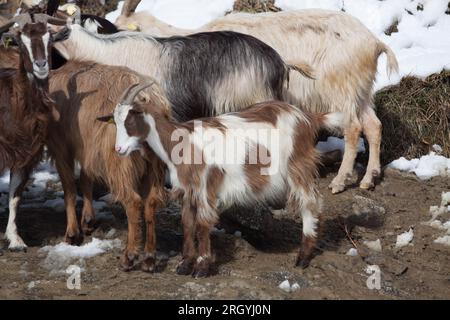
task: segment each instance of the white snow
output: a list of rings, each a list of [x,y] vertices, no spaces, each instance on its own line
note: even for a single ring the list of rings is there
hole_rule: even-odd
[[[357,256],[358,254],[358,250],[354,248],[350,248],[347,252],[346,255],[351,256]]]
[[[397,239],[395,247],[398,248],[399,248],[403,247],[407,245],[412,241],[414,234],[412,227],[411,229],[410,227],[409,231],[403,233],[397,236]]]
[[[61,274],[65,273],[66,268],[75,261],[80,267],[84,265],[84,260],[104,253],[122,247],[121,239],[105,240],[101,240],[93,237],[92,241],[81,246],[73,246],[66,243],[60,243],[54,246],[46,246],[40,249],[39,253],[46,256],[42,264],[43,267],[50,271],[51,274]]]
[[[60,185],[59,177],[55,168],[49,163],[44,161],[39,164],[30,178],[31,183],[27,187],[23,195],[24,198],[31,198],[36,199],[41,197],[44,207],[55,209],[58,212],[63,212],[62,201],[63,193],[54,192],[54,196],[58,197],[58,199],[44,201],[42,197],[45,191],[55,191],[53,190],[47,190],[50,181],[53,186],[58,184]],[[8,204],[7,195],[9,191],[10,174],[7,170],[0,178],[0,212],[4,211]],[[23,204],[22,207],[36,207],[32,204]],[[43,204],[39,204],[40,207]]]
[[[340,150],[343,154],[345,149],[345,144],[344,139],[339,138],[331,136],[327,138],[327,141],[319,141],[316,146],[317,150],[318,150],[323,153],[325,153],[330,152],[336,150]],[[357,152],[360,153],[360,152],[364,153],[365,149],[364,140],[360,138],[358,143]]]
[[[235,0],[142,0],[138,6],[136,12],[143,11],[147,11],[162,21],[180,28],[195,29],[219,17],[224,16],[227,11],[231,11]],[[113,22],[115,21],[120,14],[123,5],[123,1],[121,1],[117,10],[106,15],[106,18]]]
[[[442,244],[448,246],[450,246],[450,235],[444,235],[446,236],[442,236],[434,240],[434,243]]]
[[[284,291],[286,292],[290,292],[291,288],[289,281],[290,280],[284,280],[284,281],[280,283],[279,288]]]
[[[450,205],[450,192],[442,192],[441,197],[442,201],[441,199],[441,206],[445,206]]]
[[[388,167],[402,171],[405,171],[415,173],[419,179],[423,180],[427,180],[433,177],[438,176],[446,177],[450,176],[450,159],[440,155],[438,155],[434,152],[430,152],[430,154],[423,156],[419,159],[415,158],[416,159],[407,160],[406,158],[402,157],[398,159],[391,162]]]
[[[399,62],[399,75],[392,75],[390,79],[386,72],[386,60],[384,56],[379,59],[378,74],[375,89],[378,90],[386,86],[398,83],[402,77],[409,75],[422,78],[445,69],[450,70],[450,37],[448,36],[450,28],[450,15],[445,14],[449,0],[387,0],[383,1],[373,0],[277,0],[275,4],[285,10],[313,8],[319,8],[343,11],[356,17],[380,39],[391,47]],[[389,36],[384,33],[394,22],[398,22],[398,32],[394,32]]]
[[[291,285],[289,281],[287,279],[280,283],[280,284],[278,287],[282,290],[288,293],[296,291],[300,289],[300,285],[296,282]]]
[[[370,249],[377,252],[381,252],[382,251],[382,247],[380,239],[376,239],[378,240],[370,241],[365,241],[362,243]]]
[[[357,18],[381,40],[390,46],[398,58],[400,70],[398,75],[393,75],[389,78],[386,71],[386,59],[384,55],[379,58],[378,73],[375,89],[378,90],[386,86],[398,83],[402,77],[409,75],[423,78],[434,73],[450,69],[450,37],[448,36],[450,28],[450,15],[444,13],[447,8],[448,0],[386,0],[382,1],[374,0],[276,0],[275,5],[286,11],[302,9],[315,8],[343,11]],[[223,15],[228,11],[232,10],[234,0],[142,0],[136,11],[145,11],[165,22],[180,28],[195,29]],[[123,3],[121,1],[117,10],[107,15],[107,19],[114,22],[120,13]],[[394,22],[398,22],[398,32],[394,32],[389,36],[384,33]]]
[[[62,257],[79,258],[89,258],[106,252],[121,247],[121,240],[117,239],[111,240],[101,240],[96,238],[92,238],[92,241],[81,246],[76,246],[70,245],[66,243],[60,243],[54,246],[45,246],[38,251],[48,253],[48,256]]]

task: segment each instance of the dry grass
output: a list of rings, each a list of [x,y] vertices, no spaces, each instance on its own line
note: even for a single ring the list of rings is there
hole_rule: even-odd
[[[103,17],[108,13],[112,11],[116,10],[119,0],[106,0],[104,5],[103,6],[99,0],[77,0],[77,5],[79,5],[82,10],[83,13],[87,14],[91,14]]]
[[[233,7],[233,11],[235,12],[240,11],[253,13],[266,12],[277,12],[282,10],[274,5],[274,0],[236,0]]]
[[[450,153],[450,72],[444,71],[439,74],[434,74],[423,80],[412,77],[405,77],[398,85],[389,87],[377,93],[375,100],[378,115],[383,124],[382,161],[386,163],[402,156],[411,158],[420,156],[429,152],[433,144],[439,144],[443,149],[443,154],[449,157]]]

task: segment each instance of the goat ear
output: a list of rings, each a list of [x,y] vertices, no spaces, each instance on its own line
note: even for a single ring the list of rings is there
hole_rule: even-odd
[[[17,46],[16,35],[13,33],[4,33],[1,37],[1,42],[4,47],[7,48],[10,46]]]
[[[99,117],[95,120],[99,121],[113,124],[115,124],[113,115],[108,115],[106,116]]]
[[[56,33],[52,34],[52,39],[55,43],[60,41],[64,41],[68,39],[71,33],[71,31],[67,26],[63,28],[63,29]]]

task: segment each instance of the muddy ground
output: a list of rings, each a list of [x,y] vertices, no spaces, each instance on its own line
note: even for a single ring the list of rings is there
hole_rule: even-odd
[[[166,209],[158,214],[159,271],[151,275],[140,271],[124,272],[119,269],[120,249],[87,259],[81,274],[81,290],[68,290],[66,284],[67,275],[50,272],[43,262],[46,256],[37,251],[45,245],[63,241],[65,226],[65,215],[48,209],[21,209],[18,225],[20,232],[29,247],[27,252],[8,252],[6,241],[0,242],[3,249],[0,255],[0,299],[243,299],[450,299],[450,247],[432,242],[443,232],[420,223],[430,219],[429,207],[440,203],[442,191],[450,191],[449,178],[436,178],[422,183],[411,175],[389,171],[374,191],[364,191],[354,186],[340,195],[331,195],[327,187],[335,173],[324,174],[319,183],[325,201],[320,248],[308,269],[302,270],[293,266],[300,241],[301,223],[280,211],[275,212],[274,217],[262,214],[257,217],[249,217],[249,211],[242,210],[235,218],[223,219],[218,229],[226,228],[226,232],[212,231],[214,251],[216,255],[216,274],[206,279],[175,275],[175,267],[179,260],[182,240],[180,217],[176,208]],[[114,238],[126,239],[126,220],[120,207],[113,207],[113,216],[100,218],[100,226],[92,236],[104,239],[112,227],[115,231]],[[369,290],[366,284],[369,275],[365,272],[367,265],[379,265],[381,272],[381,289]],[[395,250],[396,236],[412,227],[414,231],[413,244]],[[289,293],[277,287],[285,279],[298,284],[300,289]],[[362,241],[381,239],[382,253],[368,249]],[[0,214],[0,232],[4,232],[8,214]],[[344,254],[356,244],[359,256],[349,256]],[[448,212],[441,220],[447,221],[450,217]],[[354,215],[361,211],[369,216]]]

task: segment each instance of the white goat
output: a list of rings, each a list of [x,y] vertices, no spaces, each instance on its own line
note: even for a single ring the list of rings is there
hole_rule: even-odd
[[[136,0],[127,0],[116,23],[119,29],[132,29],[156,36],[184,35],[198,32],[228,30],[249,34],[269,44],[289,63],[293,64],[297,61],[305,61],[315,69],[316,80],[307,79],[298,75],[294,74],[291,79],[288,101],[296,105],[300,102],[313,112],[331,112],[340,111],[346,114],[347,125],[344,129],[345,141],[345,152],[339,172],[330,185],[333,193],[342,192],[345,188],[346,179],[352,176],[353,167],[357,152],[357,142],[362,131],[369,142],[369,160],[365,176],[360,183],[360,188],[369,189],[374,186],[374,179],[380,175],[381,123],[373,111],[372,91],[377,69],[377,61],[380,54],[384,52],[387,56],[387,65],[388,73],[398,70],[398,64],[394,54],[390,48],[376,38],[359,20],[345,13],[318,9],[256,14],[240,13],[231,14],[213,21],[197,30],[183,30],[169,25],[144,12],[133,13],[140,1]]]

